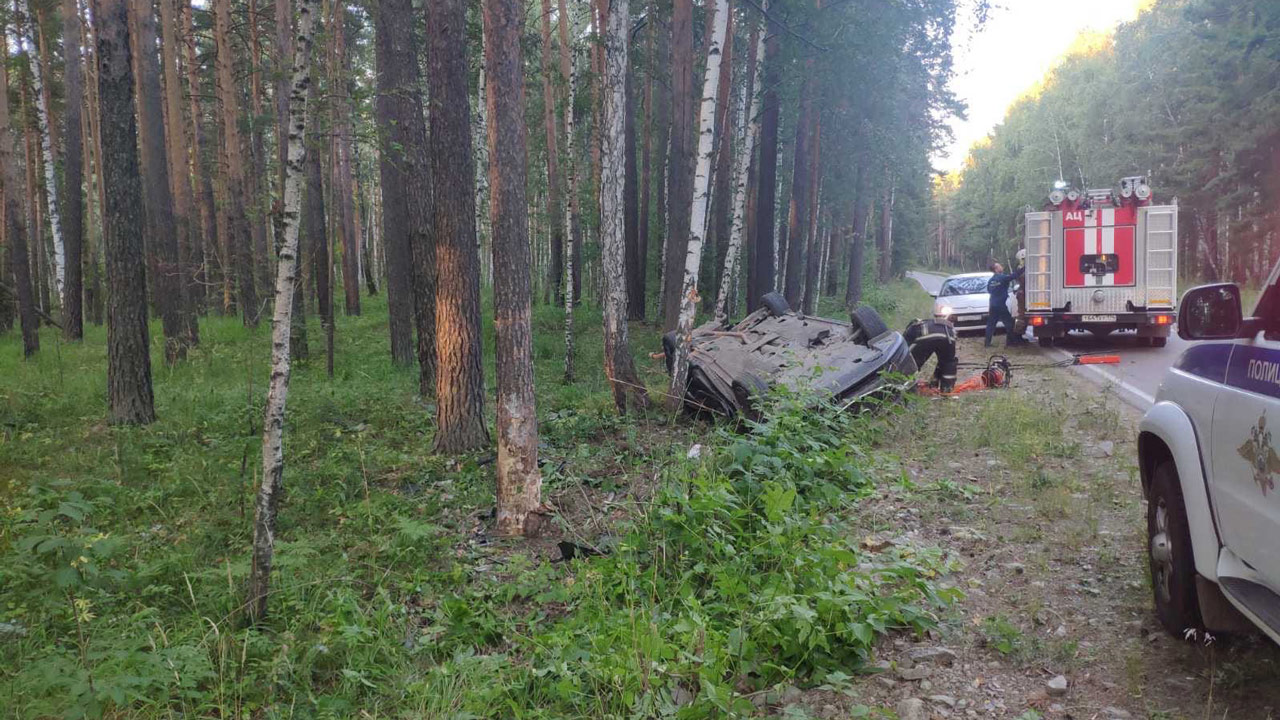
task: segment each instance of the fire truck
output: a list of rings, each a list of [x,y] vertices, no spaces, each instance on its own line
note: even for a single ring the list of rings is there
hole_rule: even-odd
[[[1122,178],[1118,192],[1111,188],[1081,191],[1056,184],[1041,211],[1025,213],[1025,266],[1023,315],[1042,347],[1051,346],[1070,331],[1083,328],[1102,338],[1117,330],[1136,331],[1140,345],[1164,347],[1176,318],[1177,204],[1155,205],[1145,176]]]

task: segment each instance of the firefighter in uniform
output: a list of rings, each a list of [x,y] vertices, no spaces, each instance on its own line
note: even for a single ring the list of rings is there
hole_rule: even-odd
[[[951,324],[944,321],[916,319],[908,325],[903,335],[910,347],[910,351],[917,367],[922,367],[931,356],[936,358],[937,362],[931,385],[937,387],[944,393],[951,392],[955,385],[958,362],[955,349],[956,341],[955,329]]]
[[[1011,346],[1026,342],[1017,336],[1014,320],[1007,306],[1009,286],[1013,281],[1022,277],[1025,269],[1021,267],[1010,273],[1005,273],[1001,263],[994,261],[988,267],[994,275],[988,280],[989,307],[984,346],[991,347],[997,323],[1002,323],[1006,330],[1006,345]]]

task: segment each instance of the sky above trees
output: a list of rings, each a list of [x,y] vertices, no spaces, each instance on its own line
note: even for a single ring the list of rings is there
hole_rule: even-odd
[[[963,12],[957,14],[956,75],[951,88],[968,107],[967,119],[953,118],[949,124],[954,138],[932,161],[939,170],[953,171],[961,167],[972,144],[987,135],[1003,118],[1012,103],[1037,85],[1074,47],[1083,35],[1110,32],[1120,23],[1134,18],[1140,8],[1150,5],[1150,0],[1080,0],[1069,5],[1038,0],[1005,0],[994,4],[980,29],[975,14]]]

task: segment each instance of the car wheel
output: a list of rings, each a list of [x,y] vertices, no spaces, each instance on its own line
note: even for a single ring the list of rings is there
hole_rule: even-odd
[[[1184,502],[1176,468],[1171,460],[1166,460],[1156,468],[1148,496],[1147,516],[1149,561],[1156,613],[1161,623],[1172,634],[1181,638],[1188,629],[1200,630],[1202,624],[1196,591],[1194,561]]]
[[[791,307],[785,298],[779,292],[768,292],[761,299],[761,303],[766,307],[771,315],[776,316],[780,316],[785,315],[791,312]]]
[[[1168,338],[1166,337],[1151,337],[1152,346],[1156,348],[1162,348],[1167,346]]]
[[[857,342],[865,343],[889,331],[889,329],[877,312],[871,307],[863,305],[854,308],[851,313],[852,337]]]
[[[667,333],[662,336],[662,344],[666,368],[669,376],[673,374],[678,336],[678,332],[673,330]]]
[[[1039,347],[1046,348],[1050,348],[1054,346],[1054,338],[1050,337],[1039,337],[1037,339]]]

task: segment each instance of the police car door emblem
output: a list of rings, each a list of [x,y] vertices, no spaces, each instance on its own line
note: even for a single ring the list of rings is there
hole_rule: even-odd
[[[1272,432],[1267,428],[1265,412],[1250,431],[1250,436],[1238,450],[1239,455],[1250,464],[1254,480],[1260,487],[1264,496],[1276,487],[1272,476],[1280,473],[1280,455],[1277,455],[1272,443]]]

